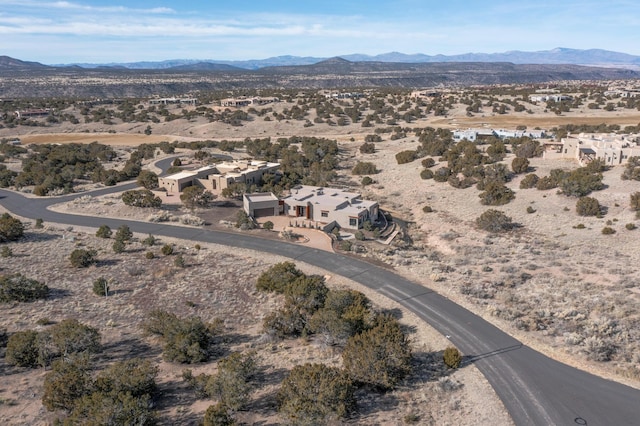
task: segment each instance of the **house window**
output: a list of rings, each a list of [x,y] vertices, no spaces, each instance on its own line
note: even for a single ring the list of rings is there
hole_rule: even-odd
[[[326,218],[328,218],[329,214],[329,212],[327,211],[321,211],[321,217]]]
[[[349,218],[349,226],[352,227],[357,227],[358,222],[357,218]]]

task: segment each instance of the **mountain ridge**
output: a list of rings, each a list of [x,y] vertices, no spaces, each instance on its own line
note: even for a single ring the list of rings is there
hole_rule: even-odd
[[[534,51],[525,51],[515,50],[498,53],[466,53],[454,55],[428,55],[420,53],[410,54],[399,52],[389,52],[376,55],[356,54],[339,55],[332,57],[320,57],[284,55],[262,59],[240,60],[186,59],[175,59],[160,61],[145,61],[122,63],[109,63],[103,64],[79,63],[50,65],[60,67],[75,65],[83,68],[114,67],[132,69],[171,69],[177,67],[195,66],[197,64],[209,64],[226,65],[247,70],[252,70],[276,66],[289,66],[310,65],[336,58],[340,58],[352,62],[426,63],[445,62],[508,62],[516,64],[562,64],[635,67],[640,70],[640,56],[619,52],[600,49],[575,49],[558,47],[550,50]]]

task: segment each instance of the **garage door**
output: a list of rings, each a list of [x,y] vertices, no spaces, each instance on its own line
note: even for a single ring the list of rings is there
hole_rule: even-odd
[[[268,208],[255,209],[254,212],[254,217],[257,218],[270,216],[274,216],[274,208],[272,207]]]

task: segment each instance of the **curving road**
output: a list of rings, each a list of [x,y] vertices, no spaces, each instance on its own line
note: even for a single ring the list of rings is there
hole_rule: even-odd
[[[70,200],[83,194],[55,198],[33,199],[10,191],[0,190],[0,204],[14,214],[32,219],[41,218],[45,221],[76,226],[98,227],[105,224],[114,229],[125,223],[135,232],[225,245],[276,254],[319,267],[358,282],[389,297],[412,311],[452,341],[480,370],[492,385],[517,425],[640,425],[640,390],[601,378],[553,360],[530,348],[476,315],[429,289],[399,276],[390,271],[357,259],[288,243],[258,238],[241,234],[150,223],[56,213],[46,208],[53,204]],[[134,183],[92,191],[93,196],[134,188]],[[171,159],[158,163],[162,169]]]

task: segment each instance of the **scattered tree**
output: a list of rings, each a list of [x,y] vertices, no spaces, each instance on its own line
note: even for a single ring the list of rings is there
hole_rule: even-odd
[[[16,241],[23,237],[24,231],[24,226],[20,220],[14,218],[7,213],[3,213],[0,217],[0,243],[10,241]]]
[[[476,220],[477,227],[483,230],[494,233],[502,232],[510,230],[515,226],[511,218],[507,216],[502,212],[494,209],[489,209],[480,215]]]
[[[78,268],[85,268],[95,263],[96,261],[97,251],[94,250],[76,249],[70,254],[70,261],[72,266]]]
[[[345,417],[355,409],[354,387],[351,379],[346,373],[335,367],[329,367],[323,364],[308,364],[295,366],[283,381],[277,396],[278,410],[289,422],[298,422],[302,421],[312,424],[324,423],[338,420]]]
[[[396,319],[388,316],[380,316],[377,320],[377,325],[370,329],[355,335],[348,340],[342,354],[344,368],[352,379],[359,383],[366,384],[383,389],[392,389],[410,372],[411,352],[409,342]]]

